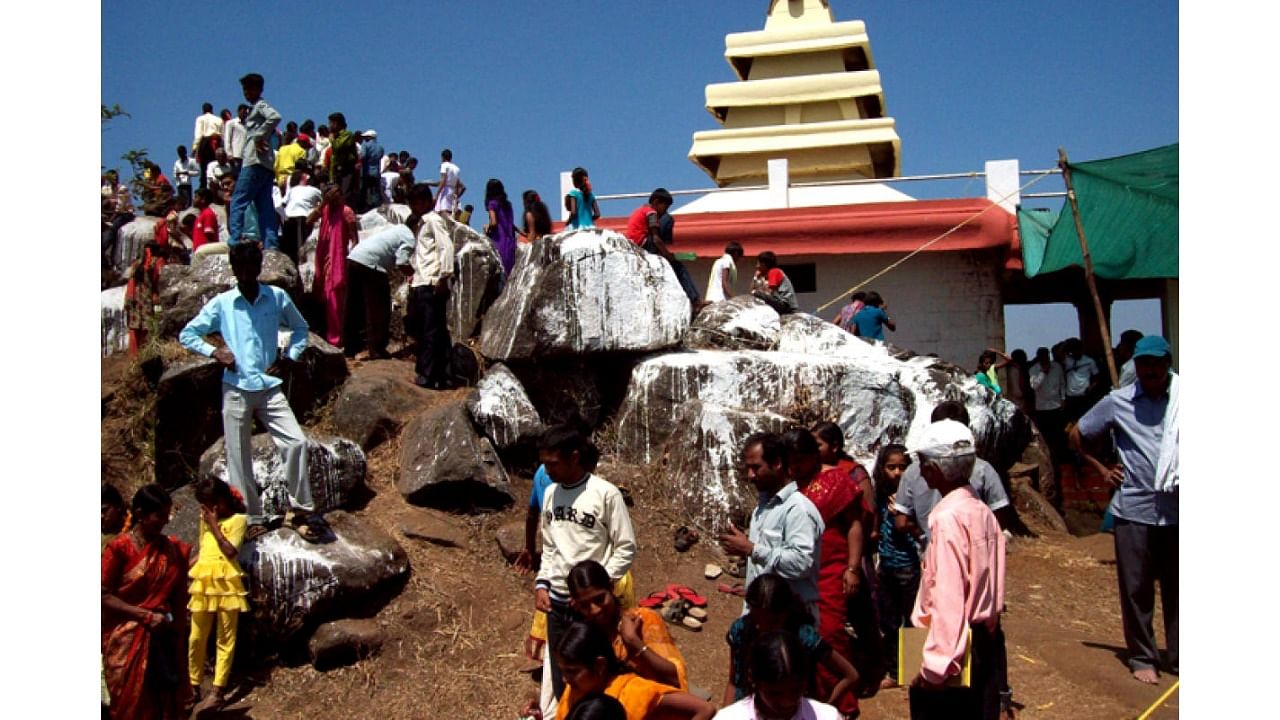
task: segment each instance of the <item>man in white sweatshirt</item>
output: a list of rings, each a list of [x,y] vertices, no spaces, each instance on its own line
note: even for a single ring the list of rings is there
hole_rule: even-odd
[[[541,563],[535,586],[535,608],[548,614],[547,648],[555,648],[560,637],[575,617],[569,606],[570,597],[566,579],[571,568],[578,562],[589,559],[600,562],[615,583],[629,571],[636,553],[635,535],[622,494],[614,485],[592,473],[600,453],[587,437],[570,427],[558,426],[548,430],[541,439],[539,457],[553,483],[546,491],[543,502],[540,530],[543,547]],[[564,684],[557,662],[551,662],[551,675],[555,698],[563,694]]]

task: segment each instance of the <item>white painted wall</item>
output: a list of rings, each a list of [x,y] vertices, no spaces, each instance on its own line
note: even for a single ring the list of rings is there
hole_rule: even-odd
[[[935,353],[940,357],[964,367],[974,367],[979,354],[988,347],[1004,348],[1004,315],[999,282],[999,261],[993,253],[959,252],[919,254],[863,289],[877,291],[883,296],[899,329],[895,332],[886,331],[886,340],[921,354]],[[816,263],[817,292],[796,294],[801,310],[812,313],[819,306],[838,296],[842,300],[820,314],[825,320],[832,320],[847,301],[846,290],[900,258],[900,254],[829,256],[789,256],[779,252],[781,264]],[[705,292],[711,265],[716,258],[709,257],[686,263],[700,291]],[[746,293],[755,267],[755,258],[747,257],[739,262],[738,293]]]

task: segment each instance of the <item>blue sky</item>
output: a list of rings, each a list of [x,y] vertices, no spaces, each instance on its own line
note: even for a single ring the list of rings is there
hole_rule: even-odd
[[[392,2],[330,12],[326,3],[224,1],[215,14],[223,19],[215,41],[202,44],[197,15],[185,4],[154,1],[115,3],[102,15],[102,103],[122,105],[133,116],[112,122],[102,133],[101,165],[116,168],[125,149],[145,147],[167,171],[177,144],[188,144],[202,101],[233,109],[241,100],[237,77],[257,71],[267,78],[265,96],[287,119],[323,121],[330,111],[343,111],[353,128],[375,128],[386,149],[409,149],[430,173],[442,148],[451,147],[471,192],[481,197],[486,179],[501,178],[512,197],[532,187],[554,206],[560,171],[585,165],[599,193],[710,187],[710,180],[686,158],[693,132],[718,127],[704,107],[704,85],[735,79],[723,57],[725,33],[762,29],[767,0],[704,0],[697,2]],[[1065,3],[1021,2],[860,2],[831,0],[836,20],[865,20],[891,115],[902,141],[902,172],[907,175],[981,170],[985,160],[1017,158],[1024,169],[1052,167],[1060,145],[1076,160],[1102,158],[1178,141],[1178,5],[1170,0]],[[981,179],[903,187],[917,197],[981,196],[986,193]],[[1009,317],[1009,345],[1036,343],[1039,318]],[[624,215],[632,201],[604,205],[606,215]],[[1060,181],[1045,180],[1035,190],[1061,190]]]

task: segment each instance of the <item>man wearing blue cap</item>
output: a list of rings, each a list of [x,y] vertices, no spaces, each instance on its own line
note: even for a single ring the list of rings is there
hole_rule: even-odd
[[[1115,548],[1121,607],[1130,668],[1136,680],[1149,684],[1159,683],[1158,656],[1152,623],[1155,581],[1160,582],[1168,658],[1166,669],[1178,673],[1178,415],[1179,377],[1171,372],[1171,350],[1164,337],[1147,335],[1136,343],[1133,356],[1138,382],[1113,390],[1084,415],[1070,434],[1074,447],[1081,448],[1082,439],[1097,439],[1112,435],[1121,461],[1109,469],[1109,480],[1119,488],[1111,504],[1115,519]]]

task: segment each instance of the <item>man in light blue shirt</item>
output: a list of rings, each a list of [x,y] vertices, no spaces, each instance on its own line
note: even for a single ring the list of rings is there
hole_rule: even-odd
[[[257,242],[244,242],[231,246],[230,261],[238,286],[213,297],[179,334],[180,342],[188,349],[217,360],[225,367],[222,380],[223,420],[229,481],[244,497],[250,528],[245,536],[251,540],[266,531],[268,525],[283,519],[277,514],[266,515],[253,472],[251,441],[254,416],[267,428],[282,456],[289,505],[294,509],[293,524],[303,538],[314,541],[324,532],[323,520],[315,515],[308,472],[307,441],[281,389],[281,380],[272,373],[282,364],[297,361],[307,345],[308,325],[284,290],[258,282],[264,251]],[[286,357],[278,358],[278,333],[283,326],[291,331]],[[220,333],[226,345],[217,348],[203,338],[214,332]]]
[[[800,492],[789,476],[786,449],[781,437],[773,433],[757,433],[748,437],[744,445],[743,456],[749,479],[759,492],[758,504],[752,515],[747,534],[735,527],[718,537],[721,547],[728,555],[747,558],[747,586],[759,575],[771,572],[785,578],[792,590],[817,621],[818,575],[820,540],[825,526],[815,505]]]
[[[347,357],[355,357],[363,349],[368,349],[367,360],[390,358],[387,350],[391,312],[391,293],[389,273],[398,266],[403,272],[411,272],[410,262],[416,247],[415,231],[420,218],[412,215],[408,221],[412,225],[390,225],[363,239],[348,254],[346,263],[348,286],[343,348]]]
[[[1160,583],[1168,661],[1165,668],[1178,673],[1179,496],[1177,478],[1178,429],[1177,412],[1180,379],[1171,373],[1171,348],[1163,337],[1151,335],[1137,341],[1133,357],[1138,381],[1111,391],[1080,419],[1070,436],[1073,446],[1084,452],[1083,440],[1113,439],[1120,462],[1109,467],[1086,454],[1086,458],[1119,488],[1110,507],[1115,517],[1114,540],[1121,609],[1130,670],[1136,679],[1147,684],[1159,683],[1159,658],[1152,624],[1156,581]]]

